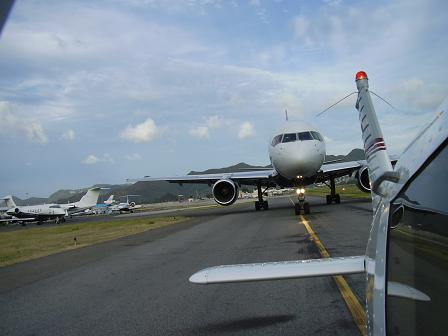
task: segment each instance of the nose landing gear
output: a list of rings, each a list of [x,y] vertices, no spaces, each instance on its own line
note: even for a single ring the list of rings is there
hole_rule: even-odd
[[[308,202],[305,202],[305,189],[303,188],[298,188],[296,192],[298,195],[298,203],[295,203],[294,206],[295,213],[296,215],[300,215],[302,208],[304,214],[309,214],[310,212],[310,206]]]

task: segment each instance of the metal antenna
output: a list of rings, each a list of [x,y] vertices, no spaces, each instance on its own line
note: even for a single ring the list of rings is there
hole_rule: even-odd
[[[285,110],[285,116],[287,122],[288,120],[288,112],[286,108]]]
[[[317,117],[321,115],[330,109],[344,100],[354,94],[356,94],[359,92],[353,92],[347,95],[343,98],[338,101],[330,106],[324,110],[320,112],[316,115]]]
[[[371,93],[375,95],[375,96],[379,98],[393,109],[398,110],[398,109],[393,106],[393,105],[383,98],[374,92],[370,90]]]

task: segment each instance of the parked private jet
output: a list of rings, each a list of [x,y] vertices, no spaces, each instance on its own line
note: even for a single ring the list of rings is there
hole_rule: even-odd
[[[58,223],[61,221],[65,221],[65,216],[90,208],[96,205],[101,188],[91,188],[86,193],[78,202],[63,204],[45,204],[29,206],[17,206],[13,200],[12,196],[7,196],[2,199],[6,202],[7,209],[6,214],[16,218],[5,219],[1,221],[36,221],[40,223],[44,221],[54,219]]]
[[[261,209],[268,210],[268,201],[263,199],[263,195],[268,188],[296,188],[299,202],[295,204],[295,213],[300,214],[301,209],[307,215],[310,211],[310,205],[305,200],[305,186],[316,183],[329,181],[330,194],[326,196],[326,204],[340,203],[340,195],[336,194],[335,183],[336,178],[356,173],[357,186],[364,192],[370,192],[370,185],[366,160],[334,163],[325,161],[326,150],[324,138],[314,127],[304,122],[296,123],[288,121],[281,128],[276,131],[268,147],[268,153],[273,168],[253,171],[213,174],[189,175],[178,177],[146,177],[138,179],[130,179],[129,182],[148,181],[158,181],[163,180],[172,183],[202,183],[212,185],[212,193],[215,200],[218,204],[225,206],[233,204],[238,197],[238,190],[241,185],[257,185],[258,201],[254,202],[256,211]]]
[[[134,210],[142,207],[140,206],[142,205],[138,205],[134,202],[129,202],[129,197],[136,197],[141,195],[127,195],[122,197],[126,197],[126,202],[118,203],[120,204],[112,205],[109,210],[121,213],[124,212],[128,212],[133,213]]]
[[[17,206],[13,200],[12,196],[7,196],[2,199],[5,201],[8,208],[6,214],[12,218],[4,219],[0,221],[14,222],[18,221],[22,223],[26,221],[34,221],[40,223],[44,221],[51,220],[55,220],[57,224],[61,221],[65,221],[66,211],[65,209],[61,208],[61,206],[57,204],[48,204],[28,206]]]
[[[191,282],[201,284],[290,279],[308,277],[365,273],[366,285],[366,301],[365,314],[361,307],[356,318],[361,334],[378,335],[440,335],[445,333],[447,327],[445,309],[448,298],[446,283],[448,275],[448,204],[445,197],[448,180],[446,172],[448,165],[448,98],[443,102],[434,118],[405,149],[396,165],[392,167],[370,95],[367,74],[361,70],[356,76],[358,95],[356,106],[359,116],[370,178],[372,182],[373,220],[365,255],[360,256],[291,261],[219,266],[201,270],[189,278]]]

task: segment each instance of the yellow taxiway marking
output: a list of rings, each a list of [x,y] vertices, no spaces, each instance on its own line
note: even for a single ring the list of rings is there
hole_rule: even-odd
[[[366,314],[364,309],[351,289],[344,277],[340,275],[333,277],[346,304],[360,332],[363,336],[367,335],[366,324]],[[314,241],[319,250],[320,253],[323,258],[330,258],[330,255],[322,243],[319,238],[303,215],[299,215],[302,223]]]

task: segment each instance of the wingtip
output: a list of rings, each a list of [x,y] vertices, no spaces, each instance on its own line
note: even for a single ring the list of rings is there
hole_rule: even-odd
[[[189,278],[189,282],[196,284],[208,284],[207,279],[207,272],[206,270],[202,270],[195,273]]]

